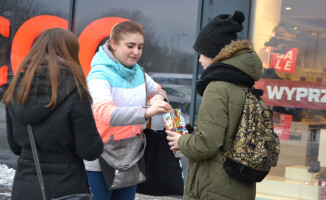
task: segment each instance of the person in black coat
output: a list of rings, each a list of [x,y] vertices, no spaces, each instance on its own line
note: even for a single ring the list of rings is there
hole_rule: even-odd
[[[30,51],[22,63],[3,97],[3,101],[6,106],[7,136],[10,148],[18,156],[17,167],[12,190],[11,200],[42,199],[41,192],[27,130],[27,124],[31,124],[40,162],[47,199],[73,194],[90,193],[83,160],[95,160],[103,153],[103,142],[97,130],[91,108],[92,100],[87,88],[85,77],[78,59],[79,45],[76,36],[69,31],[59,28],[46,30],[36,39]]]

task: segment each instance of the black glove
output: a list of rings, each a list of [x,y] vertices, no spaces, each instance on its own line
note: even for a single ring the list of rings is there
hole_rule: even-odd
[[[193,133],[194,133],[195,128],[191,125],[190,124],[186,124],[185,126],[188,131],[188,133],[192,134]]]

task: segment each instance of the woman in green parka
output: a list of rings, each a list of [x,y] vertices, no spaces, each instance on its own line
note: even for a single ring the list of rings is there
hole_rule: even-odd
[[[199,62],[203,65],[204,69],[200,79],[197,83],[196,88],[198,93],[203,96],[197,119],[197,125],[195,134],[186,134],[182,136],[175,132],[167,131],[169,143],[172,149],[179,149],[185,156],[189,158],[188,169],[184,199],[222,200],[226,199],[241,200],[254,200],[256,193],[256,184],[250,184],[237,181],[228,175],[223,166],[224,161],[221,152],[221,147],[228,149],[227,144],[232,143],[236,133],[244,106],[245,100],[245,90],[240,86],[251,87],[259,80],[262,73],[262,64],[257,54],[251,49],[247,40],[239,40],[236,33],[241,31],[243,28],[242,24],[245,18],[242,12],[237,11],[232,15],[223,14],[216,17],[201,30],[193,47],[200,55]]]

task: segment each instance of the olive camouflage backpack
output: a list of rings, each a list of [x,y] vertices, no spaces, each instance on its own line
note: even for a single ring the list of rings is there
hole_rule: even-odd
[[[276,166],[278,160],[278,156],[280,152],[280,146],[279,139],[273,128],[273,113],[266,104],[259,96],[255,96],[252,92],[252,89],[243,87],[246,92],[245,104],[237,132],[233,141],[228,149],[224,147],[222,148],[222,152],[224,159],[224,168],[230,176],[240,181],[250,183],[261,182],[269,172],[272,167]]]

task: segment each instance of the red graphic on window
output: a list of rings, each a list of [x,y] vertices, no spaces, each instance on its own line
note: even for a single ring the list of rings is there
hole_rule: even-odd
[[[275,71],[280,71],[290,73],[294,73],[295,71],[297,56],[298,50],[297,48],[293,48],[291,49],[287,49],[285,55],[282,54],[272,53],[272,56],[271,67],[275,69]]]
[[[20,64],[25,57],[28,53],[31,47],[33,42],[38,35],[43,31],[47,29],[52,28],[60,27],[68,30],[68,21],[62,18],[54,16],[48,15],[40,15],[42,16],[37,16],[30,19],[25,22],[17,31],[12,44],[11,57],[11,62],[12,68],[14,75],[18,69]]]
[[[68,30],[68,21],[62,18],[56,16],[46,15],[40,15],[32,18],[26,21],[18,30],[15,36],[13,41],[11,55],[11,60],[12,68],[14,75],[18,69],[20,64],[25,57],[28,53],[31,47],[33,42],[38,35],[43,31],[50,28],[60,27]],[[91,60],[95,53],[96,49],[98,45],[104,38],[109,36],[111,28],[117,23],[128,20],[127,19],[115,17],[108,17],[106,18],[102,18],[95,21],[88,25],[80,35],[78,39],[80,44],[80,48],[79,57],[83,70],[86,76],[87,76],[90,70],[90,66]],[[3,17],[1,17],[0,20],[1,25],[0,29],[2,34],[9,34],[9,25],[5,25],[10,21],[5,21]],[[7,73],[5,73],[6,79],[5,81],[7,82]],[[5,29],[2,27],[6,27]],[[2,80],[0,77],[0,81]]]
[[[80,35],[78,41],[79,39],[80,46],[79,59],[84,71],[86,78],[91,68],[90,64],[93,57],[96,51],[96,49],[98,45],[104,38],[109,36],[111,28],[116,24],[127,20],[127,19],[115,17],[108,17],[106,18],[102,18],[95,21],[88,25]]]
[[[264,89],[264,93],[263,98],[267,104],[271,106],[290,107],[302,108],[322,110],[326,110],[326,83],[319,83],[299,81],[293,81],[273,79],[260,79],[255,85],[256,88]]]
[[[291,124],[293,116],[292,115],[284,114],[280,114],[280,119],[279,124],[274,123],[274,130],[277,134],[278,135],[280,140],[287,140],[289,139]]]
[[[9,30],[10,25],[10,21],[7,19],[1,16],[0,17],[0,34],[3,35],[3,36],[8,38],[10,34],[10,28]]]
[[[0,86],[1,86],[7,83],[8,81],[8,67],[9,66],[5,65],[1,67],[0,70]]]
[[[9,38],[10,34],[10,21],[7,19],[1,16],[0,17],[0,34],[7,38]],[[6,65],[2,65],[0,69],[0,86],[1,86],[7,83],[8,75],[8,66]]]
[[[323,187],[320,187],[319,194],[319,198],[317,199],[322,200],[326,200],[326,187],[325,186],[321,186]]]

